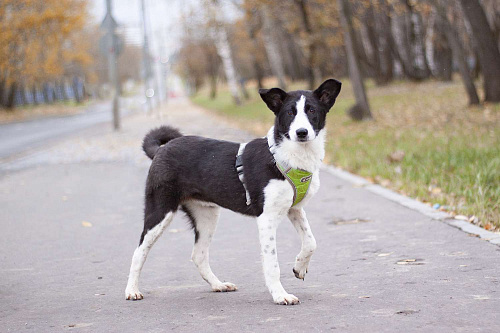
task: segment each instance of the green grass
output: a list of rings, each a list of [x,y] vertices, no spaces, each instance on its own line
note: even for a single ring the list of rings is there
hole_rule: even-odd
[[[415,83],[399,82],[383,87],[377,87],[368,81],[368,93],[375,121],[365,122],[353,122],[344,113],[354,102],[351,87],[348,81],[343,84],[343,90],[327,119],[328,137],[326,162],[338,166],[407,195],[432,204],[438,203],[451,212],[470,216],[475,215],[481,220],[478,224],[488,229],[500,229],[500,105],[489,105],[472,108],[467,107],[466,96],[459,82],[447,83],[437,82]],[[215,100],[210,100],[207,93],[202,92],[193,98],[194,102],[223,116],[258,135],[263,135],[272,124],[274,117],[254,90],[250,100],[238,107],[234,105],[228,92],[223,89]],[[398,151],[405,152],[401,161],[390,160],[389,156]],[[291,89],[302,88],[300,84]]]

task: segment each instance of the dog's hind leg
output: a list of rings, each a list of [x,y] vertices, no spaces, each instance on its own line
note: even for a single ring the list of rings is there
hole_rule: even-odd
[[[300,253],[297,255],[293,271],[296,277],[303,280],[307,272],[308,266],[311,258],[316,248],[316,242],[308,221],[304,210],[301,208],[293,208],[289,210],[288,216],[299,235],[301,239],[302,244]]]
[[[148,254],[151,248],[164,231],[171,223],[178,205],[177,201],[160,188],[155,190],[155,193],[150,194],[146,199],[144,228],[139,245],[134,252],[131,265],[127,286],[125,292],[126,300],[139,300],[143,298],[143,294],[139,291],[138,287],[140,274]]]
[[[195,233],[195,241],[192,253],[192,259],[198,269],[200,274],[205,281],[210,284],[212,290],[217,292],[236,291],[237,287],[233,284],[228,282],[221,282],[213,273],[209,264],[209,247],[214,234],[220,213],[220,207],[213,204],[199,201],[188,201],[182,205],[182,208],[190,219],[193,225]]]

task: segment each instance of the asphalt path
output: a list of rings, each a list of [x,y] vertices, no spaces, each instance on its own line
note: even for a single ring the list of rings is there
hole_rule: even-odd
[[[500,251],[499,247],[369,191],[364,186],[346,181],[325,170],[320,173],[321,190],[305,209],[318,245],[304,282],[295,278],[292,269],[295,256],[300,251],[300,241],[290,222],[283,221],[278,231],[277,244],[282,282],[287,291],[299,297],[301,304],[294,306],[275,305],[265,286],[261,267],[256,224],[253,219],[226,211],[222,212],[210,253],[211,267],[221,280],[235,283],[240,290],[230,293],[213,293],[199,275],[190,257],[194,236],[185,217],[180,213],[151,250],[140,280],[140,289],[146,298],[140,301],[126,301],[124,293],[131,258],[142,230],[143,197],[144,183],[150,162],[140,150],[141,139],[158,121],[140,114],[127,117],[120,133],[107,132],[99,136],[71,138],[39,153],[36,158],[0,170],[0,287],[0,332],[56,332],[73,330],[80,332],[325,332],[500,332]],[[189,105],[169,106],[165,122],[180,127],[184,133],[245,142],[250,136]]]
[[[62,139],[70,135],[77,133],[82,130],[100,124],[112,122],[111,102],[99,102],[88,106],[84,112],[79,114],[67,116],[58,116],[34,119],[33,120],[4,124],[0,124],[0,160],[23,153]],[[130,108],[122,108],[122,117],[130,113]]]

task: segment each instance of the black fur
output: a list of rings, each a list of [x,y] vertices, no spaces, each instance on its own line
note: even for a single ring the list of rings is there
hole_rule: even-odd
[[[251,204],[247,207],[245,191],[238,177],[235,167],[235,159],[239,147],[237,143],[192,136],[180,136],[170,141],[162,147],[157,147],[153,162],[150,168],[146,184],[145,207],[145,222],[140,244],[148,230],[160,223],[169,211],[177,211],[179,205],[186,200],[194,199],[203,201],[212,202],[220,206],[245,215],[257,216],[262,213],[264,204],[263,189],[272,178],[284,179],[274,163],[274,159],[269,151],[266,139],[256,139],[247,144],[243,158],[246,182],[252,199]],[[183,207],[191,221],[196,233],[196,223],[187,208]],[[157,131],[167,135],[170,127],[160,127]],[[160,141],[151,136],[151,142]],[[174,130],[173,135],[177,135],[178,131]]]
[[[187,207],[186,205],[182,205],[181,208],[188,218],[191,226],[195,233],[195,243],[197,243],[199,237],[199,233],[197,229],[196,223],[196,219],[194,217],[192,213]]]
[[[194,199],[214,203],[220,206],[245,215],[258,216],[262,214],[264,205],[264,189],[271,179],[285,179],[274,163],[274,158],[269,150],[266,138],[255,139],[247,144],[243,156],[243,162],[245,182],[251,198],[251,204],[246,206],[246,197],[244,188],[238,177],[235,167],[236,156],[239,148],[238,143],[193,136],[184,136],[176,129],[165,125],[149,132],[144,139],[143,148],[146,153],[153,161],[150,168],[146,184],[144,229],[140,241],[141,245],[147,232],[163,220],[168,212],[175,212],[185,201]],[[340,90],[341,83],[335,80],[327,80],[316,91],[296,91],[287,93],[278,88],[259,91],[263,99],[276,116],[274,136],[277,144],[282,141],[297,111],[296,103],[302,94],[306,97],[306,111],[313,128],[318,132],[324,127],[326,114],[333,104]],[[195,242],[198,238],[196,221],[186,206],[182,207],[190,220],[195,231]]]
[[[143,145],[142,146],[144,151],[149,158],[153,159],[158,149],[163,145],[174,139],[183,136],[177,129],[167,126],[161,126],[161,127],[151,130],[145,137],[143,141]]]

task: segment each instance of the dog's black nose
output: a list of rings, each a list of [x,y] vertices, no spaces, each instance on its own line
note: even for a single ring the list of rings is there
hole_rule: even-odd
[[[308,134],[308,130],[304,128],[298,128],[300,129],[296,130],[297,137],[300,139],[306,139]]]

